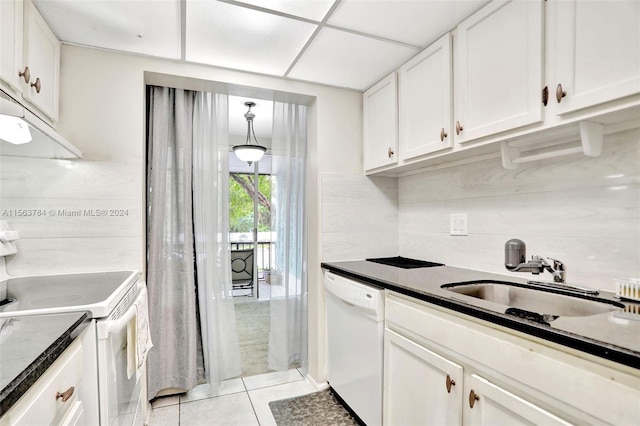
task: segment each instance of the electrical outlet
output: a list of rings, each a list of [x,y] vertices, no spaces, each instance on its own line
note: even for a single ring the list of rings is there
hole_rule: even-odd
[[[461,236],[468,236],[467,217],[467,213],[451,213],[450,216],[450,235]]]

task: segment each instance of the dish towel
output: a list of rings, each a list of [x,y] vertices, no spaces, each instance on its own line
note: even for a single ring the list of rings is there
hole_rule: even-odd
[[[135,310],[132,320],[127,324],[127,375],[130,379],[135,372],[137,381],[140,377],[142,372],[142,367],[149,351],[153,346],[151,339],[148,317],[148,299],[146,286],[142,284],[138,297],[132,306]]]

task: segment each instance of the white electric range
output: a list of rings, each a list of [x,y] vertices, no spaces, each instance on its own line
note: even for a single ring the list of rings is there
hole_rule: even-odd
[[[128,373],[127,343],[127,326],[135,313],[134,303],[145,283],[138,283],[138,271],[110,271],[100,272],[18,277],[10,278],[0,283],[6,290],[6,301],[0,303],[0,320],[33,315],[87,311],[91,313],[92,320],[83,338],[84,363],[83,368],[83,388],[80,392],[87,417],[99,418],[99,425],[127,425],[142,424],[144,419],[143,408],[143,384],[140,375]],[[10,327],[12,323],[8,322],[1,327]]]
[[[4,221],[0,227],[0,332],[10,332],[9,328],[23,316],[89,311],[92,319],[88,328],[82,333],[83,361],[83,385],[79,391],[84,407],[86,424],[115,425],[127,425],[142,424],[145,418],[143,396],[145,375],[141,374],[140,367],[133,375],[127,354],[127,327],[136,312],[134,304],[141,297],[146,297],[145,284],[138,281],[138,271],[114,271],[11,277],[7,275],[4,257],[18,253],[14,240],[20,237],[13,231],[7,231],[8,225]]]
[[[45,313],[59,313],[81,311],[90,311],[93,318],[104,318],[113,312],[116,307],[122,309],[121,303],[137,281],[138,271],[110,271],[101,272],[14,277],[2,281],[0,285],[5,287],[6,300],[0,307],[0,318],[4,317],[30,315]]]

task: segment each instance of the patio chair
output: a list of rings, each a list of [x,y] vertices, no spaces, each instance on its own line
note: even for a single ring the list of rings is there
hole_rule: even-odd
[[[231,250],[231,258],[232,280],[233,296],[253,296],[254,284],[254,249],[244,249],[242,250]],[[249,292],[245,294],[236,294],[236,290],[249,290]]]

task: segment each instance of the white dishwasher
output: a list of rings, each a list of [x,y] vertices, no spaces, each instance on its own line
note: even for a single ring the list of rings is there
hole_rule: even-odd
[[[324,282],[327,294],[328,375],[331,388],[367,426],[382,425],[383,336],[384,330],[384,290],[360,283],[326,271]]]

